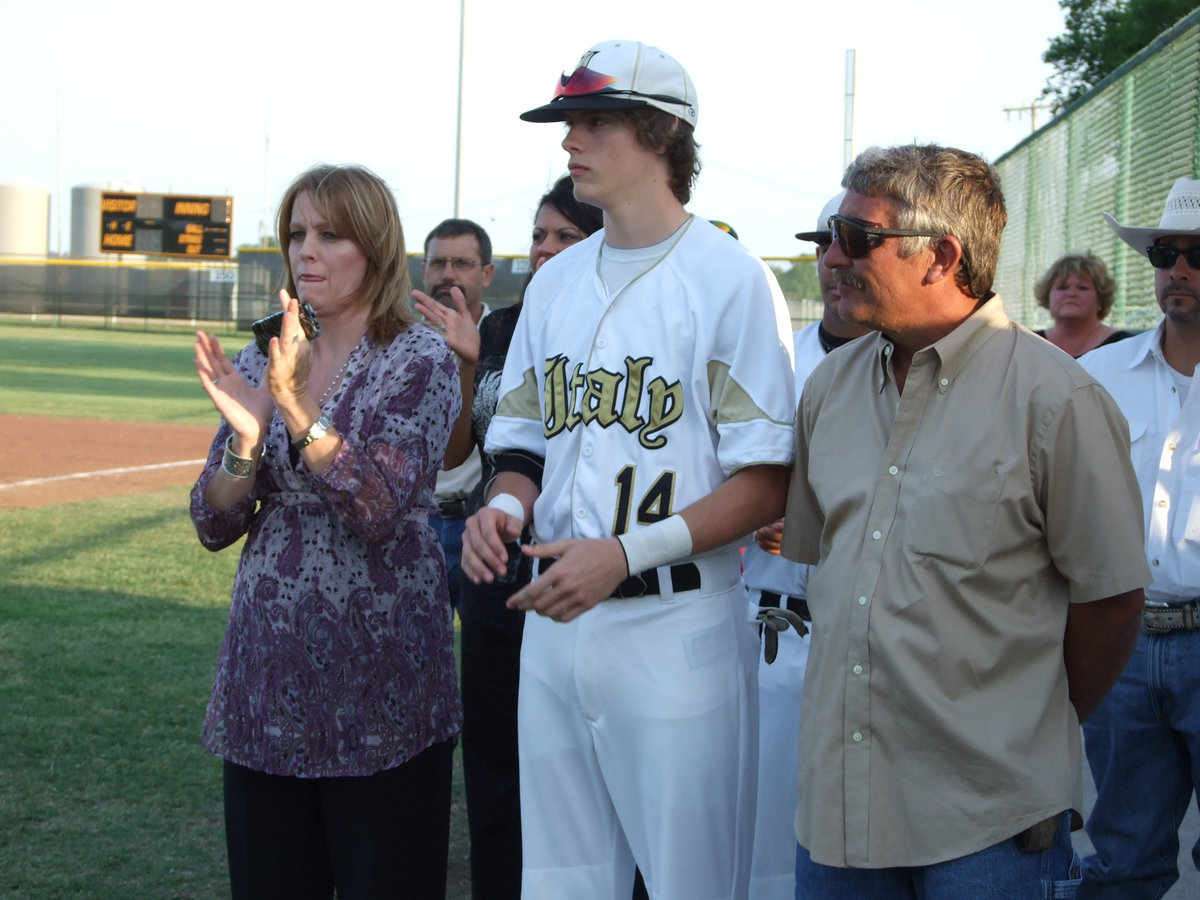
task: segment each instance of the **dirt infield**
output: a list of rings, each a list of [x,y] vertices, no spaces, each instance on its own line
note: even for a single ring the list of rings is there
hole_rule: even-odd
[[[197,477],[215,428],[31,416],[0,416],[0,432],[6,436],[0,443],[0,510],[43,506],[152,490],[171,485],[191,484]]]

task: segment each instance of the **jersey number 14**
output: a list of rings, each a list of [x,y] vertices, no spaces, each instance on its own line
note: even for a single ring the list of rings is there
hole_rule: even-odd
[[[646,492],[637,506],[637,525],[648,525],[669,517],[672,513],[675,472],[669,470],[662,472]],[[618,489],[618,495],[612,534],[617,535],[626,533],[629,529],[631,512],[633,504],[636,466],[629,465],[620,470],[614,481]]]

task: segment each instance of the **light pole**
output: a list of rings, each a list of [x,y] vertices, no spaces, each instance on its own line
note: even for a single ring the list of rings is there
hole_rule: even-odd
[[[456,130],[455,171],[454,204],[454,216],[461,219],[462,145],[464,48],[465,18],[465,0],[460,0],[460,19],[459,40]]]

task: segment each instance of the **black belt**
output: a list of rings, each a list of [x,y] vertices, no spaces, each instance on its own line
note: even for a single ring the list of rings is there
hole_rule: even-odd
[[[441,501],[437,502],[437,514],[444,519],[451,519],[464,518],[466,515],[466,500],[460,498]]]
[[[812,621],[806,599],[788,596],[785,597],[776,592],[761,590],[760,595],[759,606],[770,608],[786,608],[794,612],[803,620],[807,622]]]
[[[657,595],[661,593],[657,569],[649,569],[638,574],[629,576],[618,585],[610,596],[624,599],[641,597],[648,595]],[[674,593],[697,590],[702,586],[699,569],[693,562],[670,565],[671,585]],[[551,557],[541,560],[538,569],[539,575],[547,570],[559,558]]]
[[[1165,634],[1177,631],[1190,631],[1200,629],[1200,612],[1197,599],[1183,603],[1163,606],[1147,604],[1143,607],[1141,629],[1145,634]]]

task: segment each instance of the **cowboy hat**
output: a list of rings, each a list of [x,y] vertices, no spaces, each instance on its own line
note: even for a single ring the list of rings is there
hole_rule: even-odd
[[[1200,180],[1179,177],[1168,194],[1160,222],[1157,228],[1143,228],[1120,225],[1110,213],[1103,213],[1104,218],[1117,235],[1136,252],[1146,255],[1147,249],[1163,237],[1177,235],[1200,235]]]

